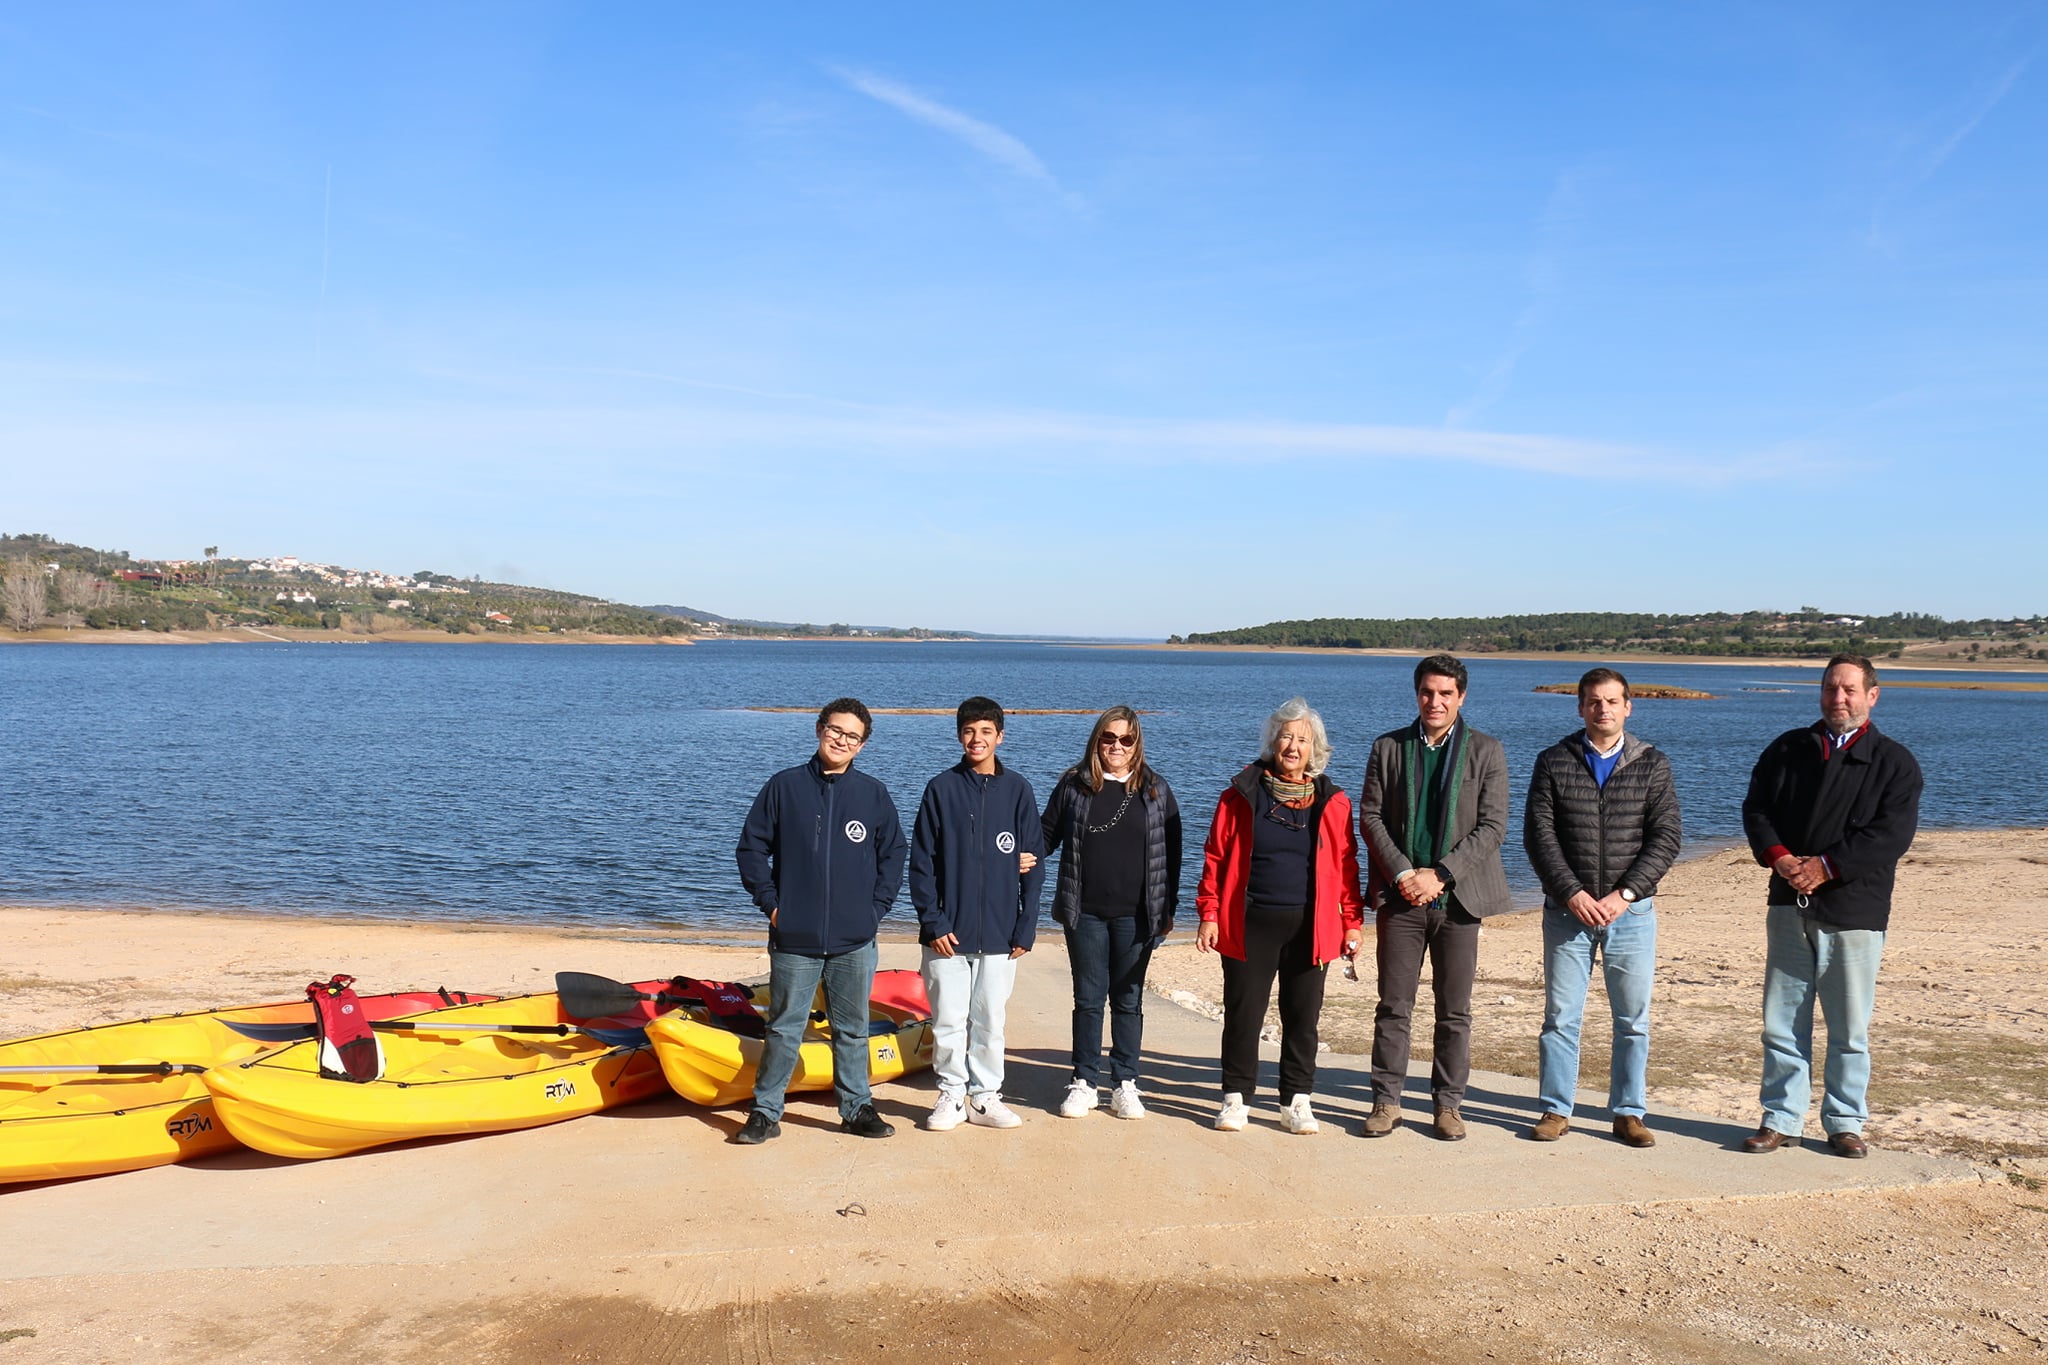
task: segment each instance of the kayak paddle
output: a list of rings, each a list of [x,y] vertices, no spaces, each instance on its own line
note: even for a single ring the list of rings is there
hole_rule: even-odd
[[[457,1031],[558,1036],[584,1034],[610,1046],[639,1046],[645,1043],[644,1030],[635,1028],[594,1028],[571,1024],[537,1025],[438,1022],[422,1020],[378,1020],[369,1022],[374,1031],[425,1034]],[[279,1042],[309,1039],[316,1036],[314,1024],[288,1023],[274,1024],[221,1021],[229,1028],[256,1041]]]
[[[152,1063],[106,1064],[16,1065],[0,1066],[0,1074],[87,1074],[110,1075],[152,1075],[199,1074],[208,1069],[203,1065],[161,1061]]]
[[[650,1001],[670,1006],[685,1004],[699,1005],[703,1003],[699,997],[667,993],[646,993],[621,982],[590,973],[561,971],[555,974],[556,990],[566,1014],[580,1018],[604,1018],[633,1011],[642,1002]]]

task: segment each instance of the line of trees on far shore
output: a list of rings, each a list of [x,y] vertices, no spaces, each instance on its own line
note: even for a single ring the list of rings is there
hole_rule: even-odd
[[[1798,612],[1711,613],[1686,615],[1589,612],[1428,619],[1324,618],[1283,621],[1239,629],[1169,637],[1173,643],[1441,651],[1474,654],[1497,652],[1637,652],[1740,657],[1822,657],[1838,651],[1897,656],[1909,642],[1967,641],[1986,657],[2048,657],[2048,622],[2042,617],[2001,620],[1950,621],[1924,612],[1863,616],[1802,607]]]

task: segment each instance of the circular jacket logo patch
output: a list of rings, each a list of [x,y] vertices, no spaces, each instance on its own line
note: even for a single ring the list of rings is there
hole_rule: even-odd
[[[996,836],[995,844],[1000,853],[1007,854],[1014,853],[1016,846],[1015,836],[1011,832],[1005,831]]]
[[[858,820],[849,820],[844,827],[844,833],[848,840],[857,844],[865,841],[868,833],[866,826]]]

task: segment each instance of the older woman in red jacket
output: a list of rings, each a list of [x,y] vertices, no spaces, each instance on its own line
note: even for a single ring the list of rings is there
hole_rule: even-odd
[[[1299,696],[1282,704],[1266,721],[1260,759],[1240,772],[1220,797],[1207,841],[1198,898],[1198,948],[1221,954],[1223,971],[1222,1102],[1214,1127],[1238,1132],[1248,1120],[1247,1100],[1255,1094],[1260,1033],[1277,975],[1282,1032],[1279,1087],[1282,1126],[1290,1133],[1311,1134],[1318,1128],[1311,1106],[1326,968],[1336,957],[1354,952],[1362,934],[1363,912],[1357,840],[1349,797],[1325,774],[1332,753],[1321,717]]]

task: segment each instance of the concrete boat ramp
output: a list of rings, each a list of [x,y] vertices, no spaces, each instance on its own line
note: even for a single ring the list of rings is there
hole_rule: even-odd
[[[1142,1279],[1300,1267],[1296,1246],[1366,1242],[1390,1223],[1553,1207],[1640,1208],[1677,1201],[1743,1199],[1977,1180],[1964,1163],[1876,1149],[1864,1162],[1836,1158],[1814,1144],[1758,1158],[1737,1150],[1749,1128],[1690,1114],[1654,1114],[1657,1148],[1637,1152],[1611,1140],[1599,1116],[1554,1145],[1520,1136],[1535,1114],[1534,1082],[1476,1073],[1466,1110],[1470,1139],[1449,1145],[1429,1137],[1426,1073],[1411,1077],[1405,1126],[1382,1140],[1357,1136],[1371,1099],[1366,1059],[1325,1054],[1318,1081],[1319,1135],[1283,1133],[1268,1091],[1243,1133],[1215,1133],[1218,1025],[1156,997],[1147,1002],[1146,1120],[1060,1119],[1053,1112],[1067,1080],[1068,980],[1061,953],[1027,956],[1009,1012],[1009,1095],[1026,1122],[1017,1130],[917,1131],[932,1094],[929,1074],[877,1089],[878,1107],[900,1130],[882,1142],[840,1135],[830,1096],[793,1097],[780,1139],[753,1150],[726,1145],[741,1111],[707,1112],[670,1098],[529,1132],[411,1144],[304,1164],[243,1152],[182,1166],[0,1191],[0,1330],[32,1326],[36,1335],[0,1344],[0,1363],[202,1354],[209,1360],[308,1359],[307,1330],[331,1335],[375,1309],[365,1358],[384,1357],[392,1337],[469,1315],[467,1332],[508,1296],[638,1299],[667,1314],[816,1293],[853,1294],[916,1280],[962,1292],[1090,1274]],[[915,965],[914,945],[884,945],[883,965]]]

